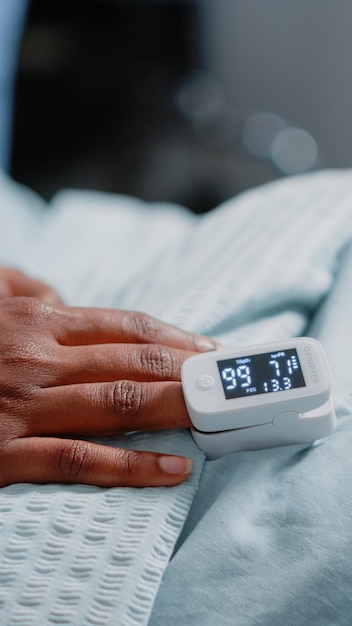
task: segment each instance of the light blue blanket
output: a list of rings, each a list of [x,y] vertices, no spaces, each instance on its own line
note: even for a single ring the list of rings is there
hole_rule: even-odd
[[[326,348],[335,381],[334,395],[338,418],[338,428],[332,436],[310,447],[295,446],[229,455],[217,461],[205,464],[200,485],[179,541],[176,553],[167,569],[155,605],[150,626],[161,626],[168,623],[204,626],[312,626],[350,626],[352,622],[352,402],[352,247],[344,257],[340,275],[332,292],[309,327],[308,333],[320,339]]]
[[[352,624],[352,538],[352,490],[350,481],[352,334],[350,327],[352,258],[349,248],[352,231],[352,176],[350,171],[298,177],[260,188],[229,201],[205,217],[195,217],[181,207],[143,204],[136,199],[88,192],[61,192],[47,207],[36,196],[0,177],[0,263],[17,266],[53,284],[70,304],[139,309],[183,327],[215,336],[225,343],[239,345],[309,333],[323,340],[335,378],[334,398],[340,424],[334,434],[314,447],[295,446],[235,454],[207,464],[187,432],[142,434],[105,439],[109,444],[181,452],[192,456],[196,464],[188,482],[173,489],[100,489],[86,486],[16,485],[0,490],[0,617],[3,624],[133,625],[149,623],[153,626],[172,624],[253,626]]]

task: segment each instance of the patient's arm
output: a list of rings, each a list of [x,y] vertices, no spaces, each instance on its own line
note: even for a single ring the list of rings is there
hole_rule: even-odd
[[[51,482],[84,483],[102,486],[146,486],[173,485],[183,481],[191,470],[191,462],[183,457],[113,448],[84,441],[80,437],[143,430],[184,428],[190,426],[181,390],[180,369],[184,359],[195,352],[214,349],[216,345],[208,338],[187,333],[142,314],[108,309],[71,308],[60,305],[53,306],[33,297],[0,298],[0,487],[17,482]]]

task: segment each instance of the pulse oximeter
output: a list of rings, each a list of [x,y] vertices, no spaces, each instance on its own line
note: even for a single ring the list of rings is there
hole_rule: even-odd
[[[193,427],[191,431],[194,440],[210,460],[237,451],[264,448],[290,444],[311,443],[330,434],[336,426],[336,419],[331,396],[331,376],[323,346],[316,340],[305,336],[285,341],[199,354],[189,358],[183,363],[181,375],[184,398]]]

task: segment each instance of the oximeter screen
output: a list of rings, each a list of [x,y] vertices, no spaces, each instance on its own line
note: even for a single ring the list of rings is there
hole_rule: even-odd
[[[305,382],[296,349],[288,349],[270,353],[258,354],[223,360],[217,362],[226,399],[230,399],[249,395],[262,394],[288,390],[305,386]]]

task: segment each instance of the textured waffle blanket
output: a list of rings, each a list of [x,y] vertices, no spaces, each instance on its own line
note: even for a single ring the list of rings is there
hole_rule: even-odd
[[[187,432],[145,433],[100,439],[109,445],[183,453],[194,458],[194,470],[185,484],[169,489],[105,489],[86,486],[21,484],[0,489],[0,623],[6,626],[56,624],[110,626],[183,624],[252,626],[352,624],[352,553],[351,422],[352,402],[351,255],[349,248],[352,231],[352,172],[329,172],[288,179],[261,187],[229,201],[205,216],[195,216],[183,208],[164,204],[146,204],[134,198],[90,192],[62,191],[47,206],[40,198],[1,175],[0,180],[0,264],[17,267],[54,285],[68,304],[116,307],[143,311],[187,329],[214,336],[226,344],[237,346],[309,333],[324,342],[335,381],[334,396],[339,422],[336,432],[318,446],[295,446],[235,454],[207,463]]]

